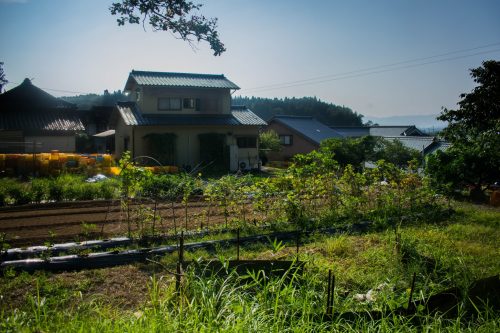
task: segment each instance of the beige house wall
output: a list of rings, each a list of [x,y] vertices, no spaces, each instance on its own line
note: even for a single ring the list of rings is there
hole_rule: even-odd
[[[258,137],[258,126],[177,126],[173,127],[165,126],[125,126],[121,118],[117,123],[115,137],[116,141],[115,146],[117,159],[123,152],[123,146],[124,138],[129,136],[130,148],[133,157],[142,156],[149,156],[151,153],[148,141],[144,137],[148,134],[155,133],[159,134],[168,133],[172,133],[176,135],[176,152],[175,165],[179,166],[188,165],[193,167],[200,163],[200,144],[198,134],[215,133],[226,135],[226,146],[236,146],[238,137],[247,136]],[[235,148],[237,152],[238,166],[240,161],[244,161],[246,165],[256,169],[259,163],[258,148]]]
[[[291,159],[294,155],[299,154],[303,154],[308,153],[318,148],[319,146],[304,138],[302,135],[275,121],[271,121],[265,130],[273,130],[279,135],[292,135],[292,145],[282,145],[282,150],[279,152],[269,152],[268,157],[269,161],[287,161]]]
[[[138,86],[133,85],[131,90],[132,92],[131,98],[137,103],[141,111],[145,114],[230,114],[231,102],[230,89],[191,88],[181,88]],[[158,109],[158,98],[187,98],[200,99],[200,110],[190,109],[184,109],[181,102],[181,110],[167,111]]]

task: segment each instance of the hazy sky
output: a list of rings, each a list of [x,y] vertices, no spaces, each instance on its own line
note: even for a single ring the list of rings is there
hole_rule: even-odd
[[[113,0],[0,0],[0,58],[3,62],[10,89],[27,77],[34,79],[34,84],[57,96],[93,93],[123,89],[128,73],[133,69],[161,71],[224,74],[243,89],[235,94],[268,97],[315,96],[329,102],[350,107],[355,111],[370,116],[406,115],[439,113],[442,107],[455,107],[460,93],[469,91],[474,87],[468,69],[480,66],[483,60],[492,59],[500,60],[500,1],[421,0],[365,1],[220,0],[204,1],[203,15],[219,18],[219,34],[228,49],[221,57],[214,57],[207,44],[200,44],[195,51],[186,43],[176,39],[169,33],[144,30],[140,24],[118,27],[108,8]]]

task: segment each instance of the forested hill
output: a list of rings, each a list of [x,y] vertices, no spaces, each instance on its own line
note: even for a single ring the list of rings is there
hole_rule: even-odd
[[[106,90],[103,94],[89,94],[73,96],[66,96],[60,98],[66,101],[77,105],[78,109],[83,110],[88,110],[95,106],[115,106],[117,101],[125,101],[129,99],[123,94],[120,90],[110,93]]]
[[[245,105],[260,117],[266,121],[270,119],[275,115],[287,115],[312,116],[324,124],[334,126],[361,126],[363,115],[359,114],[344,106],[340,106],[322,101],[314,97],[290,98],[279,99],[277,98],[272,99],[268,98],[235,96],[232,101],[232,105]]]

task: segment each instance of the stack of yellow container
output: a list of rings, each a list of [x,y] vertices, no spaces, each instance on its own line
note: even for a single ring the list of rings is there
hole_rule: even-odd
[[[0,173],[8,176],[29,175],[34,173],[41,176],[54,176],[58,175],[62,172],[70,172],[74,173],[83,172],[87,174],[93,174],[102,173],[111,176],[120,174],[121,170],[115,163],[112,155],[108,154],[81,154],[61,153],[56,150],[54,150],[49,153],[23,154],[0,154]],[[179,169],[175,166],[166,166],[162,167],[147,167],[154,173],[177,173]]]

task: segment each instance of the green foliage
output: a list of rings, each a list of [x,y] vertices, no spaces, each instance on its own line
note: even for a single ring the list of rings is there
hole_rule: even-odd
[[[333,138],[322,141],[320,149],[333,155],[333,157],[343,168],[349,164],[360,169],[365,161],[370,161],[374,157],[375,149],[379,141],[377,138],[370,136],[366,136],[361,138],[353,138],[337,139]]]
[[[460,95],[459,109],[455,110],[444,109],[438,119],[449,122],[447,127],[443,132],[444,136],[452,145],[449,149],[430,157],[427,170],[434,179],[436,184],[444,185],[448,188],[460,189],[467,185],[473,187],[473,193],[480,196],[484,186],[499,180],[500,168],[500,137],[497,133],[500,133],[500,61],[484,61],[482,67],[471,69],[471,75],[477,85],[470,93],[465,93]]]
[[[378,145],[381,147],[376,151],[374,153],[375,160],[380,160],[382,159],[395,165],[401,168],[408,166],[408,163],[413,160],[421,161],[422,157],[420,152],[414,149],[409,148],[404,146],[401,141],[396,139],[391,141],[382,139],[380,139]]]
[[[66,101],[77,105],[79,109],[87,110],[92,108],[94,106],[99,106],[114,107],[118,101],[126,101],[130,98],[123,94],[120,90],[109,93],[106,89],[103,94],[85,94],[73,96],[64,96],[60,98]]]
[[[282,148],[278,134],[274,131],[272,130],[268,130],[270,131],[265,131],[260,133],[259,136],[259,145],[260,149],[265,150],[276,151],[280,151]]]
[[[351,165],[358,169],[363,167],[364,162],[370,161],[385,160],[400,167],[406,167],[409,161],[415,159],[420,160],[422,155],[416,150],[405,147],[399,140],[390,141],[385,139],[371,136],[366,136],[361,138],[331,139],[324,140],[321,144],[320,149],[333,154],[333,158],[343,167]]]
[[[162,200],[173,201],[177,201],[178,198],[182,196],[182,178],[178,175],[165,174],[163,175],[154,175],[144,180],[142,187],[142,196]]]
[[[126,23],[133,24],[143,23],[147,20],[151,27],[156,31],[168,31],[179,38],[192,44],[193,40],[208,42],[216,57],[226,51],[224,45],[220,40],[217,30],[217,18],[212,18],[208,19],[197,13],[203,4],[196,4],[190,1],[180,0],[173,1],[155,0],[146,1],[128,0],[122,0],[113,3],[109,9],[112,15],[118,15],[117,23],[120,26]]]
[[[315,97],[289,98],[280,99],[276,98],[272,99],[268,98],[235,96],[231,102],[235,105],[244,105],[248,107],[261,118],[265,120],[269,120],[275,115],[287,115],[312,116],[319,121],[328,125],[343,126],[361,126],[363,116],[353,111],[347,107],[324,102]]]

